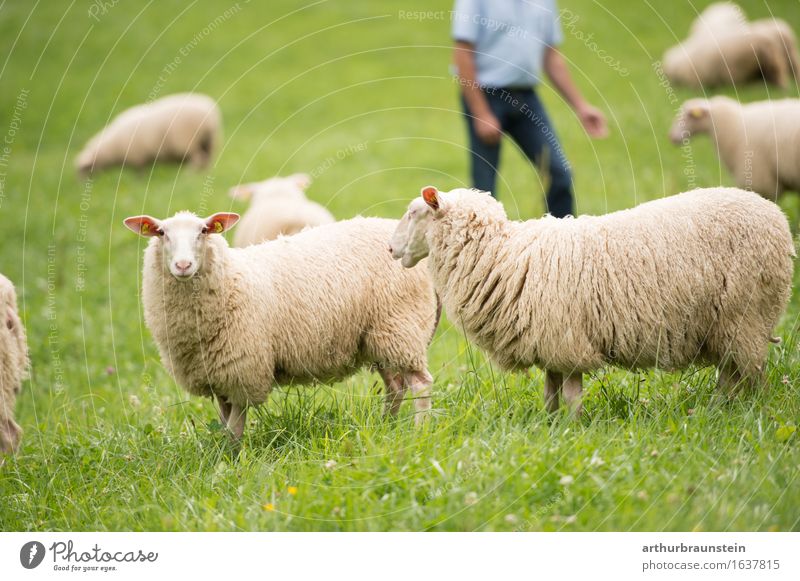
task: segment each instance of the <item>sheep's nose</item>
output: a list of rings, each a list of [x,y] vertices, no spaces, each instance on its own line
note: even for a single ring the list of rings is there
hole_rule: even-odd
[[[178,261],[175,265],[178,270],[182,272],[184,272],[190,269],[192,265],[192,262],[187,260],[181,260],[183,261]]]

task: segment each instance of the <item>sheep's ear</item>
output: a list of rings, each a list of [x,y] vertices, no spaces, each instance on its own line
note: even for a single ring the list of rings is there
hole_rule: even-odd
[[[240,218],[239,214],[226,212],[220,212],[208,217],[205,221],[205,227],[204,232],[221,234],[235,225]]]
[[[132,231],[142,236],[149,237],[163,235],[163,232],[160,221],[150,216],[143,215],[139,216],[129,217],[124,220],[124,225]]]
[[[288,177],[299,187],[304,191],[312,184],[312,179],[310,175],[305,173],[297,173]]]
[[[228,193],[231,198],[239,200],[245,201],[249,200],[253,193],[254,188],[254,184],[242,184],[234,187],[230,189]]]
[[[434,210],[438,210],[440,206],[439,201],[439,193],[436,187],[432,186],[425,186],[421,191],[422,196],[425,202]]]

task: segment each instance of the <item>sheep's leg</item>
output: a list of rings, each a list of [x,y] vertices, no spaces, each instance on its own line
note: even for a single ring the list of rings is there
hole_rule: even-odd
[[[20,426],[11,418],[4,418],[0,417],[0,465],[2,465],[2,455],[14,453],[18,449],[22,434]]]
[[[410,388],[414,398],[415,412],[415,422],[418,426],[423,422],[431,408],[431,386],[433,382],[433,378],[427,370],[405,373],[403,377],[403,382]]]
[[[392,372],[381,369],[380,374],[385,384],[385,412],[387,415],[396,416],[404,399],[405,393],[407,387],[404,381],[402,374]]]
[[[582,411],[582,373],[579,372],[569,373],[565,379],[562,387],[564,396],[567,404],[575,418],[580,418]]]
[[[216,399],[217,399],[218,409],[220,420],[223,425],[227,426],[228,422],[231,412],[231,403],[225,398],[221,396],[217,396]]]
[[[545,371],[544,393],[546,409],[550,413],[555,413],[559,407],[559,396],[563,382],[563,377],[561,373],[549,371]]]
[[[246,406],[241,406],[235,403],[231,403],[230,415],[228,416],[227,426],[231,433],[237,440],[241,438],[244,431],[246,420],[246,415],[247,411]]]

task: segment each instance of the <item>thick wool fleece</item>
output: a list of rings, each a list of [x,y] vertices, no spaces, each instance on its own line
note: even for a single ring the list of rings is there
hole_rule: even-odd
[[[787,303],[791,290],[794,249],[786,218],[777,206],[750,192],[728,188],[689,191],[608,215],[561,219],[547,217],[522,223],[508,220],[501,204],[485,193],[467,190],[451,192],[429,231],[429,267],[448,316],[500,365],[508,369],[536,366],[563,373],[588,372],[609,363],[628,368],[678,369],[693,364],[721,364],[729,356],[738,373],[756,374],[764,362],[772,332]]]
[[[695,87],[747,82],[761,79],[785,87],[792,75],[798,73],[798,54],[795,35],[787,23],[778,19],[764,19],[748,23],[744,14],[738,6],[725,2],[711,5],[696,19],[691,28],[689,37],[681,43],[667,50],[663,59],[663,71],[672,82]]]
[[[150,103],[135,106],[123,112],[113,119],[111,123],[89,141],[76,159],[77,169],[84,174],[116,165],[128,165],[139,167],[154,161],[187,161],[197,168],[207,167],[214,155],[221,139],[221,114],[215,101],[206,95],[186,93],[167,96]]]
[[[307,230],[296,235],[245,248],[229,248],[223,236],[208,235],[202,270],[187,282],[174,279],[163,266],[160,237],[152,239],[145,253],[143,284],[145,318],[159,348],[165,366],[183,388],[196,395],[219,395],[240,406],[263,403],[274,384],[285,385],[332,381],[346,377],[367,364],[391,372],[426,372],[426,352],[437,324],[437,299],[426,271],[409,271],[392,261],[386,245],[397,221],[369,218],[359,218]]]
[[[717,150],[720,158],[731,173],[739,187],[757,192],[770,199],[774,200],[786,190],[800,192],[800,99],[788,99],[741,104],[729,98],[718,96],[707,101],[710,118],[709,135]]]
[[[27,377],[29,368],[26,335],[17,311],[16,294],[12,283],[4,276],[0,275],[0,314],[2,317],[0,327],[0,454],[13,452],[18,446],[22,431],[15,422],[13,413],[17,396],[21,388],[22,381]]]
[[[319,204],[307,199],[301,190],[294,195],[262,195],[254,194],[251,206],[243,216],[234,233],[234,247],[244,247],[281,237],[295,234],[305,229],[331,223],[335,220],[329,211]]]

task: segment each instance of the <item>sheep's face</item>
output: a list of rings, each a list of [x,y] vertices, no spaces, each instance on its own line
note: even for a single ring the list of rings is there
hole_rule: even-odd
[[[126,227],[144,237],[159,237],[164,268],[178,280],[188,280],[202,270],[209,235],[219,234],[231,228],[239,219],[239,215],[234,213],[217,213],[205,219],[200,218],[189,212],[180,212],[171,218],[160,220],[147,216],[128,217],[124,222]]]
[[[400,221],[391,239],[389,249],[394,259],[399,260],[404,267],[409,268],[414,266],[421,260],[428,256],[429,251],[428,234],[429,227],[436,215],[440,210],[440,200],[441,194],[432,185],[422,189],[423,196],[412,201],[407,211]]]
[[[679,145],[696,133],[708,132],[710,128],[710,119],[709,106],[707,101],[700,99],[692,99],[684,103],[676,117],[669,132],[669,138],[675,145]]]
[[[311,177],[307,174],[299,173],[284,177],[275,177],[259,182],[238,185],[229,190],[229,194],[232,198],[245,201],[252,198],[254,202],[261,199],[278,198],[305,199],[305,191],[311,183]]]

